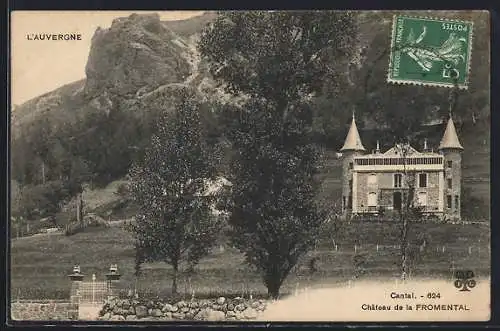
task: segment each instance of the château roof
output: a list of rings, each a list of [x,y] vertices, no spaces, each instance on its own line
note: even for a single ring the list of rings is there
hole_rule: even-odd
[[[369,159],[376,158],[398,158],[403,157],[402,150],[405,149],[406,151],[406,157],[412,158],[415,157],[436,157],[441,155],[433,151],[427,151],[421,152],[417,150],[413,147],[408,144],[395,144],[393,147],[382,153],[378,152],[379,153],[373,153],[359,156],[355,158],[365,158]]]
[[[463,148],[459,141],[454,124],[450,113],[450,117],[448,121],[447,126],[439,146],[439,150],[446,149],[458,149],[463,150]]]
[[[345,142],[341,150],[342,151],[365,151],[365,149],[362,143],[356,126],[354,114],[353,115],[353,116],[350,128],[347,135]]]
[[[403,151],[404,149],[405,151],[407,156],[410,156],[416,154],[422,154],[419,152],[414,148],[408,144],[406,145],[400,144],[396,144],[396,145],[388,150],[382,155],[387,156],[401,156]]]

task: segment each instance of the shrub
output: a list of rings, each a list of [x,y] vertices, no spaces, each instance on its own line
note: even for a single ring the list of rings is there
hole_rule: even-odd
[[[65,235],[68,236],[84,231],[88,227],[109,227],[109,223],[100,217],[94,214],[85,215],[82,222],[77,222],[76,220],[68,224],[65,229]]]
[[[71,198],[72,191],[64,181],[56,180],[39,185],[28,185],[23,187],[21,191],[21,195],[19,199],[19,208],[26,219],[35,219],[53,215],[59,211],[61,202],[63,202]]]
[[[367,259],[365,255],[363,254],[357,254],[353,257],[354,273],[354,277],[357,278],[365,274],[366,270],[366,263]]]
[[[77,233],[82,231],[84,228],[82,223],[74,221],[74,222],[67,224],[65,230],[65,235],[68,236],[73,235]]]

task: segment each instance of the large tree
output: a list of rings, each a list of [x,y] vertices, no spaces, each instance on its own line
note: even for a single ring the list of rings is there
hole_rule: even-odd
[[[207,184],[216,175],[209,149],[204,142],[199,115],[199,107],[192,94],[186,90],[181,90],[178,103],[174,112],[164,114],[160,119],[157,133],[153,135],[151,144],[145,154],[145,159],[131,169],[131,194],[138,207],[135,224],[131,227],[136,237],[136,249],[141,253],[139,263],[143,261],[164,261],[173,267],[172,283],[172,292],[177,293],[177,279],[183,265],[187,268],[191,267],[207,254],[215,241],[220,229],[220,223],[211,212],[211,207],[214,197],[206,194]]]
[[[312,141],[312,110],[310,106],[310,97],[321,90],[326,77],[342,76],[335,69],[349,57],[355,43],[355,28],[353,17],[349,12],[311,11],[303,12],[223,12],[202,35],[199,45],[200,52],[208,59],[210,72],[232,94],[247,97],[247,101],[240,107],[227,107],[224,117],[227,121],[228,137],[236,151],[231,167],[233,204],[231,209],[232,241],[245,255],[247,262],[260,270],[269,295],[274,298],[278,297],[281,285],[298,261],[313,245],[325,216],[318,206],[315,199],[317,184],[315,178],[318,168],[319,153]]]

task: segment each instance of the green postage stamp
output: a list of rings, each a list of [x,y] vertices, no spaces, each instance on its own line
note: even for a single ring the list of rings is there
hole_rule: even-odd
[[[439,18],[413,17],[394,15],[389,66],[387,81],[395,83],[449,87],[457,85],[461,88],[467,89],[469,75],[472,41],[473,26],[472,22]]]

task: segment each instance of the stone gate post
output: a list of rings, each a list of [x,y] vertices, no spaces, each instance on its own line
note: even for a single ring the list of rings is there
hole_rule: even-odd
[[[79,292],[81,283],[82,283],[84,276],[81,272],[80,267],[79,265],[75,265],[73,269],[73,273],[67,276],[69,277],[71,281],[70,300],[71,303],[79,303],[80,298],[80,294]]]
[[[118,269],[116,264],[112,264],[110,267],[109,271],[110,272],[105,275],[107,280],[107,285],[108,299],[118,296],[118,286],[121,275],[119,274]]]

